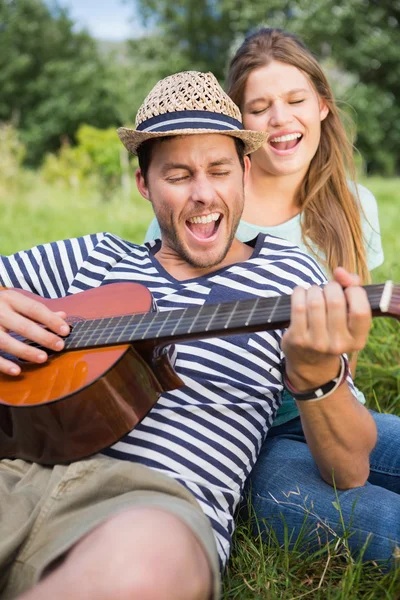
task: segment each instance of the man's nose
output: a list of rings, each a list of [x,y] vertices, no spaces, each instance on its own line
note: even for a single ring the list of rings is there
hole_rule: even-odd
[[[195,202],[200,202],[206,204],[210,203],[214,200],[215,196],[215,191],[211,181],[207,176],[203,174],[195,177],[192,183],[191,195],[191,199]]]

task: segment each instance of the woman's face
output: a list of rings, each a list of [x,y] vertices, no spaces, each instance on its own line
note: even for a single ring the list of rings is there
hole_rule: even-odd
[[[242,111],[244,128],[263,131],[270,133],[267,143],[252,155],[252,161],[263,171],[275,176],[281,176],[297,174],[304,177],[315,154],[320,140],[321,122],[329,112],[327,105],[320,99],[306,74],[294,66],[274,60],[269,65],[256,69],[250,73],[246,84]]]

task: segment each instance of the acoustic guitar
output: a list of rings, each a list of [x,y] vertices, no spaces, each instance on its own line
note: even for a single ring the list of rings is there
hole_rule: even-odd
[[[20,361],[4,353],[0,354],[21,363],[22,373],[17,377],[0,374],[0,458],[19,458],[44,464],[65,463],[89,456],[113,444],[134,428],[152,408],[161,393],[184,385],[170,364],[168,349],[171,343],[288,327],[290,317],[290,296],[278,296],[267,298],[257,298],[164,312],[154,312],[152,295],[143,285],[132,283],[115,283],[59,299],[44,299],[22,290],[15,290],[41,302],[54,311],[66,311],[71,329],[62,352],[51,354],[47,362],[41,365]],[[374,316],[390,316],[400,319],[400,286],[387,283],[365,287]]]

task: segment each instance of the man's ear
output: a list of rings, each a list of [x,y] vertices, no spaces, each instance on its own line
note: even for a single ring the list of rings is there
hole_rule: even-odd
[[[137,168],[137,169],[135,174],[137,187],[140,193],[145,199],[150,200],[150,195],[148,187],[143,176],[140,168]]]
[[[246,185],[248,181],[251,167],[251,161],[248,155],[244,156],[244,185]]]

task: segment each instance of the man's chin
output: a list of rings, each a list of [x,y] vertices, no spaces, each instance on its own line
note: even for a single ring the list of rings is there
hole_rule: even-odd
[[[225,258],[230,248],[226,247],[221,250],[197,251],[187,251],[185,254],[185,258],[188,263],[192,266],[200,269],[215,268],[221,264]]]

